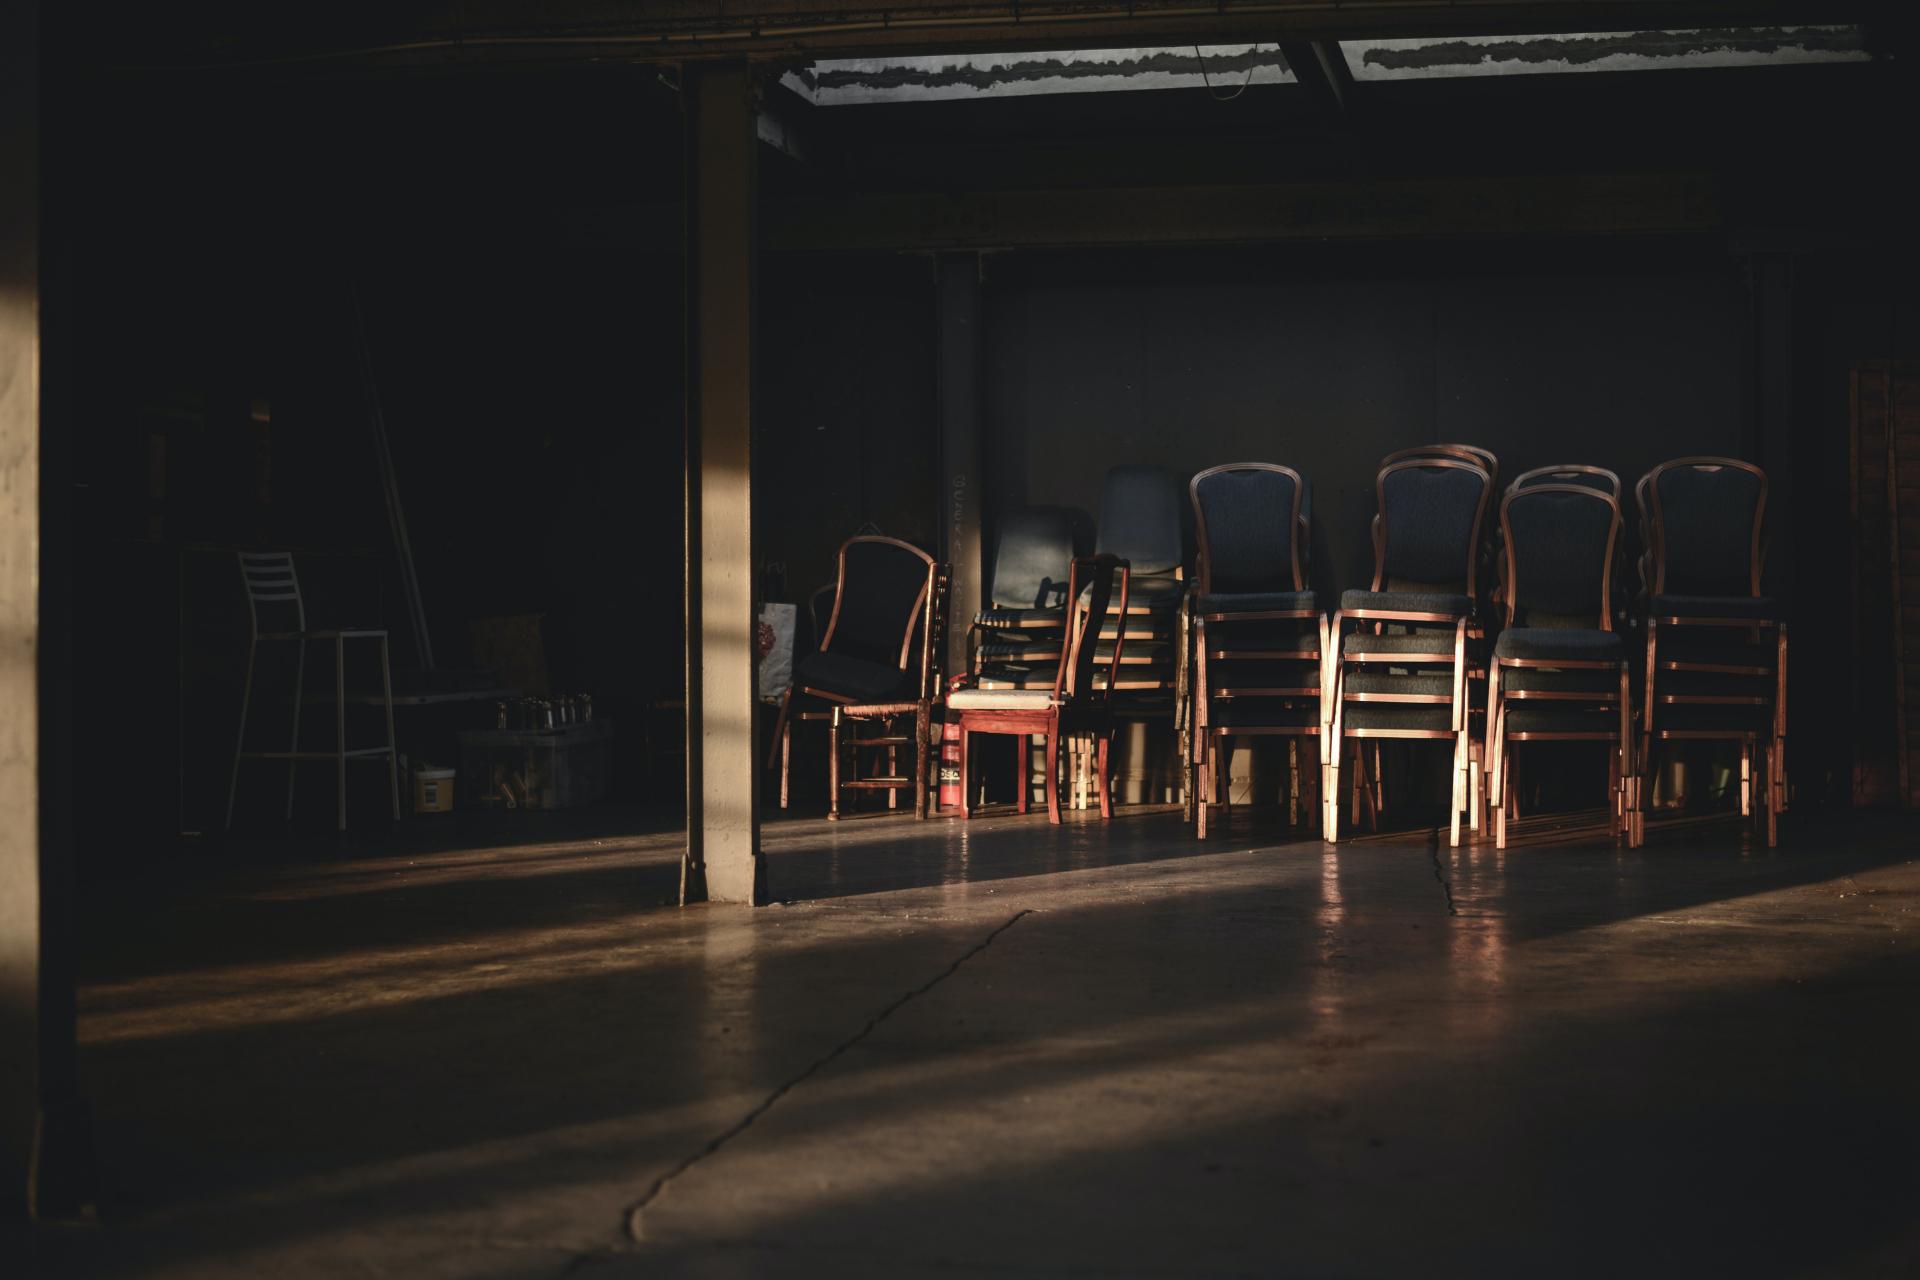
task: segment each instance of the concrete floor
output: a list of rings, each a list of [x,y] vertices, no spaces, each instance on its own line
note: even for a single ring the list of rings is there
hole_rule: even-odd
[[[1587,833],[1537,828],[1506,850],[1441,848],[1422,833],[1321,846],[1244,810],[1203,847],[1172,812],[1133,810],[1106,827],[1091,819],[794,821],[767,828],[776,908],[668,910],[679,836],[597,837],[326,858],[202,877],[189,889],[158,877],[102,915],[82,1000],[83,1053],[103,1168],[103,1222],[13,1237],[35,1275],[539,1277],[1093,1275],[1920,1275],[1920,826],[1904,821],[1795,822],[1771,853],[1727,826],[1661,831],[1634,853]]]

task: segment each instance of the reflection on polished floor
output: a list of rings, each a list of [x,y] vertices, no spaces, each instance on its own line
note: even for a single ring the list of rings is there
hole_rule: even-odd
[[[1508,848],[1446,848],[1423,833],[1324,846],[1243,811],[1203,846],[1172,811],[1128,810],[1113,821],[789,821],[766,829],[775,908],[670,910],[679,834],[593,837],[317,860],[219,876],[123,902],[94,946],[82,995],[82,1049],[103,1166],[103,1224],[39,1233],[35,1274],[186,1277],[918,1275],[1913,1275],[1920,1266],[1919,1144],[1920,865],[1911,821],[1802,822],[1771,852],[1726,826],[1663,832],[1631,853],[1586,830],[1526,832]]]

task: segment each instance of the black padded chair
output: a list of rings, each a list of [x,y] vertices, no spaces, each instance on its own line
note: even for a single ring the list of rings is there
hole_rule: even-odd
[[[897,807],[899,790],[913,789],[916,815],[925,817],[927,797],[927,756],[931,710],[939,698],[940,623],[948,574],[931,556],[904,541],[880,536],[857,536],[841,544],[833,608],[817,651],[799,659],[776,725],[772,764],[780,769],[780,807],[788,807],[792,732],[795,721],[830,722],[830,816],[837,816],[842,789],[887,789],[890,807]],[[862,777],[857,765],[845,779],[840,768],[843,748],[857,755],[863,749],[885,748],[889,766],[887,775]],[[877,738],[840,737],[843,725],[864,720],[881,721],[884,733]],[[912,778],[898,773],[898,748],[912,747],[916,763]],[[910,715],[914,720],[913,738],[893,731],[894,723]]]
[[[988,605],[972,620],[970,669],[978,682],[993,687],[1050,687],[1064,648],[1070,566],[1075,554],[1073,513],[1059,508],[1024,508],[1012,511],[1002,519],[994,560]]]
[[[1470,638],[1476,641],[1478,569],[1492,477],[1477,459],[1435,455],[1389,460],[1378,473],[1375,573],[1370,589],[1345,591],[1330,626],[1329,646],[1339,645],[1337,657],[1330,658],[1324,700],[1329,710],[1327,787],[1323,797],[1325,838],[1337,840],[1345,740],[1453,740],[1455,751],[1449,840],[1458,845],[1461,809],[1471,807],[1469,725]],[[1358,759],[1353,778],[1356,815],[1362,799],[1377,804]],[[1347,621],[1359,624],[1352,633],[1344,631]]]
[[[1659,464],[1636,485],[1648,542],[1644,558],[1644,693],[1640,710],[1639,784],[1633,818],[1638,833],[1651,797],[1655,745],[1664,742],[1694,740],[1734,742],[1740,747],[1740,811],[1762,825],[1768,845],[1777,843],[1777,820],[1787,801],[1785,770],[1787,627],[1778,602],[1761,594],[1767,480],[1759,466],[1729,457],[1690,457]]]
[[[1611,832],[1629,834],[1627,793],[1633,773],[1630,680],[1626,648],[1614,624],[1614,582],[1622,525],[1618,478],[1600,468],[1547,469],[1518,476],[1503,499],[1499,518],[1504,562],[1505,622],[1493,648],[1485,758],[1496,847],[1506,846],[1508,818],[1517,806],[1517,789],[1510,786],[1515,743],[1542,741],[1587,741],[1611,743],[1608,776]],[[1548,478],[1551,473],[1569,477],[1562,483]]]
[[[1184,494],[1179,476],[1163,467],[1124,465],[1110,468],[1104,482],[1095,542],[1095,554],[1115,556],[1131,565],[1129,602],[1124,619],[1114,610],[1099,632],[1102,662],[1125,625],[1126,657],[1115,676],[1122,703],[1148,701],[1161,705],[1175,691],[1183,672],[1178,647],[1179,614],[1186,585],[1187,542]]]
[[[1214,467],[1196,474],[1189,486],[1198,548],[1196,586],[1190,604],[1194,654],[1189,722],[1193,727],[1194,794],[1198,836],[1207,836],[1209,808],[1221,798],[1222,772],[1235,738],[1270,736],[1290,737],[1290,805],[1300,818],[1310,811],[1307,796],[1320,794],[1324,767],[1322,690],[1325,682],[1326,622],[1305,574],[1309,524],[1305,516],[1307,486],[1294,468],[1251,461]],[[1304,759],[1304,738],[1317,743],[1312,763]]]

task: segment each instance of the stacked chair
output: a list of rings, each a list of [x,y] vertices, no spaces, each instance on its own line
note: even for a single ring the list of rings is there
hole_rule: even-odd
[[[982,688],[1051,689],[1063,654],[1066,634],[1069,571],[1075,552],[1072,514],[1058,508],[1031,508],[1012,511],[1002,521],[987,606],[974,618],[971,634],[971,668],[977,684]]]
[[[1458,845],[1461,811],[1472,806],[1470,671],[1484,660],[1468,648],[1479,643],[1477,594],[1485,520],[1495,478],[1476,451],[1439,446],[1385,459],[1376,479],[1375,568],[1370,589],[1345,591],[1329,628],[1329,670],[1323,704],[1328,772],[1323,797],[1325,839],[1338,839],[1341,773],[1348,739],[1356,740],[1353,781],[1355,818],[1363,801],[1378,805],[1377,795],[1366,785],[1362,749],[1368,740],[1433,740],[1453,743],[1449,843]]]
[[[1775,602],[1761,594],[1766,476],[1757,466],[1727,457],[1690,457],[1662,463],[1635,486],[1646,550],[1641,561],[1645,650],[1639,725],[1639,784],[1630,815],[1638,837],[1651,796],[1655,750],[1662,743],[1690,740],[1733,742],[1740,747],[1740,810],[1763,827],[1768,846],[1777,842],[1777,820],[1787,801],[1785,769],[1787,626]]]
[[[878,536],[857,536],[841,544],[832,610],[817,651],[798,660],[776,724],[772,764],[780,769],[780,807],[788,806],[792,737],[795,722],[822,721],[829,723],[829,817],[838,817],[843,790],[887,790],[890,809],[898,806],[900,791],[912,790],[916,817],[927,816],[930,713],[939,700],[947,571],[929,555],[904,541]],[[862,753],[884,752],[885,774],[862,773]],[[901,749],[911,750],[914,766],[910,776],[901,771]],[[876,724],[879,734],[859,736],[861,724]]]
[[[1485,752],[1495,846],[1504,849],[1514,796],[1509,786],[1516,744],[1537,741],[1585,741],[1609,743],[1608,772],[1611,832],[1636,837],[1629,820],[1633,749],[1627,650],[1614,626],[1615,569],[1621,542],[1622,521],[1619,478],[1604,469],[1580,465],[1536,469],[1515,479],[1501,503],[1499,523],[1503,553],[1501,583],[1506,622],[1493,648]]]
[[[1327,646],[1326,622],[1304,572],[1310,543],[1304,481],[1293,468],[1267,463],[1240,463],[1214,467],[1196,475],[1189,485],[1198,547],[1197,580],[1189,602],[1193,651],[1190,680],[1193,783],[1198,836],[1208,835],[1209,809],[1220,802],[1233,740],[1273,735],[1289,740],[1290,801],[1297,816],[1306,814],[1307,797],[1321,794],[1324,767],[1322,694]],[[1305,760],[1307,738],[1314,740],[1314,760]]]
[[[1130,589],[1127,609],[1111,614],[1098,631],[1102,662],[1124,634],[1124,655],[1113,669],[1113,715],[1121,722],[1166,722],[1175,726],[1177,761],[1185,762],[1187,748],[1185,631],[1186,625],[1187,501],[1182,478],[1166,468],[1138,465],[1111,467],[1104,480],[1095,543],[1095,553],[1113,556],[1130,564]],[[1096,684],[1108,678],[1105,669],[1096,668]],[[1184,784],[1186,771],[1183,764],[1178,775]]]
[[[1059,764],[1061,742],[1069,735],[1086,734],[1095,739],[1101,817],[1111,817],[1110,756],[1115,723],[1113,708],[1116,680],[1126,645],[1122,634],[1110,645],[1102,645],[1097,638],[1109,620],[1126,617],[1129,601],[1128,565],[1113,555],[1073,559],[1069,575],[1070,599],[1084,599],[1083,607],[1073,610],[1063,660],[1056,664],[1052,688],[957,688],[946,697],[947,717],[959,726],[961,817],[971,817],[970,738],[979,733],[1017,736],[1022,742],[1038,734],[1046,740],[1046,797],[1050,822],[1060,823]],[[1026,787],[1023,780],[1019,809],[1024,813]]]

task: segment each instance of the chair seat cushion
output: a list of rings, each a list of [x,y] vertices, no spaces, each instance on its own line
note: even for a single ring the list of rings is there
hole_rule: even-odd
[[[1368,631],[1349,633],[1343,639],[1342,650],[1344,654],[1372,653],[1438,655],[1453,655],[1455,647],[1455,632],[1450,628],[1445,630],[1433,629],[1402,634],[1375,635]]]
[[[1618,669],[1587,669],[1561,670],[1534,668],[1505,668],[1501,674],[1501,689],[1508,694],[1532,692],[1579,693],[1619,696],[1620,676]]]
[[[1659,631],[1656,635],[1656,657],[1662,666],[1669,662],[1713,666],[1728,666],[1773,671],[1777,659],[1777,648],[1771,644],[1762,645],[1704,642],[1699,639],[1704,633]]]
[[[1053,705],[1051,690],[1007,689],[976,689],[955,690],[947,696],[946,705],[954,710],[1026,710],[1045,711]]]
[[[1468,616],[1474,611],[1471,597],[1461,594],[1397,591],[1378,592],[1356,589],[1343,592],[1340,607],[1343,612],[1366,610],[1439,614],[1454,618]]]
[[[1227,699],[1210,704],[1207,713],[1209,727],[1213,729],[1227,728],[1238,729],[1305,730],[1318,727],[1319,711],[1311,706],[1285,706],[1275,699],[1255,699],[1249,700]]]
[[[1057,664],[1049,665],[1000,664],[982,668],[976,677],[976,684],[983,689],[1015,689],[1052,691],[1057,677]]]
[[[1059,661],[1064,651],[1064,640],[1057,636],[1031,635],[1015,631],[1004,633],[988,633],[981,638],[979,652],[984,660],[1027,663]]]
[[[1346,673],[1341,681],[1342,696],[1361,694],[1383,696],[1452,698],[1453,676],[1451,667],[1439,667],[1440,674],[1393,674],[1357,668]]]
[[[1532,702],[1512,702],[1507,705],[1505,724],[1507,733],[1570,733],[1600,735],[1617,739],[1621,729],[1620,716],[1617,710],[1603,709],[1568,709],[1563,705]]]
[[[1620,661],[1625,653],[1619,633],[1596,629],[1508,628],[1500,633],[1495,645],[1495,656],[1538,661]]]
[[[1214,594],[1198,596],[1195,602],[1195,612],[1199,614],[1220,614],[1305,611],[1312,612],[1317,610],[1317,596],[1312,590],[1300,592]]]
[[[911,674],[896,667],[829,651],[820,651],[806,656],[795,665],[794,674],[795,685],[861,703],[878,703],[904,699],[912,696],[913,686]]]
[[[1392,730],[1443,733],[1451,732],[1452,708],[1444,704],[1407,704],[1364,702],[1348,702],[1341,711],[1343,730]]]
[[[1656,595],[1650,601],[1649,612],[1652,617],[1714,618],[1752,619],[1758,621],[1775,621],[1781,616],[1775,599],[1764,597]]]
[[[983,610],[976,616],[975,626],[985,629],[1032,629],[1063,628],[1065,624],[1065,608],[1034,608],[994,607]]]

